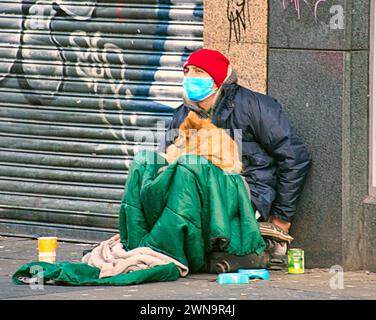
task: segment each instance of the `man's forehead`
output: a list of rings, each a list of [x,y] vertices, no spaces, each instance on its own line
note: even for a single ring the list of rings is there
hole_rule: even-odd
[[[198,70],[205,71],[205,70],[201,68],[194,65],[188,65],[184,67],[186,68]]]

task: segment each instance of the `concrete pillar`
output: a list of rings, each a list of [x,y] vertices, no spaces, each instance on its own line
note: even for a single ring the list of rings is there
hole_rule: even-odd
[[[295,2],[270,0],[269,37],[268,93],[280,101],[303,136],[313,155],[313,164],[294,224],[292,232],[296,239],[294,245],[306,249],[307,267],[329,267],[333,265],[340,265],[346,269],[359,269],[365,267],[365,250],[367,234],[364,226],[365,216],[363,203],[368,194],[368,35],[369,1],[364,0],[300,1],[300,8]]]
[[[263,0],[236,0],[238,1],[230,0],[223,1],[213,0],[204,0],[204,47],[218,50],[228,56],[237,72],[239,79],[239,83],[259,92],[265,93],[267,89],[267,19],[268,15],[267,8],[267,1]]]
[[[375,266],[375,250],[376,200],[368,198],[368,136],[369,132],[368,111],[369,0],[297,0],[252,0],[228,1],[205,0],[204,15],[204,47],[219,49],[229,56],[238,72],[240,83],[256,91],[266,93],[278,99],[294,125],[305,140],[313,157],[313,164],[291,231],[295,239],[293,246],[305,249],[307,267],[328,267],[339,264],[346,269],[357,269]]]

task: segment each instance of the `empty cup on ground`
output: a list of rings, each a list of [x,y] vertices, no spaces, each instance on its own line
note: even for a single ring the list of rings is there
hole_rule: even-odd
[[[56,256],[57,242],[58,238],[56,237],[38,237],[38,260],[42,262],[55,263],[56,261]]]

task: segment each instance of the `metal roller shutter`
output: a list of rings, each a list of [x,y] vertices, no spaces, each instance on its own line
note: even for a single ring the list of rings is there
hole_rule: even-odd
[[[129,164],[140,148],[156,149],[159,140],[146,139],[152,133],[162,136],[171,118],[172,111],[181,101],[181,65],[189,53],[202,47],[203,19],[203,0],[124,0],[100,1],[0,0],[0,234],[29,236],[56,235],[63,239],[97,241],[104,239],[117,231],[118,211]]]

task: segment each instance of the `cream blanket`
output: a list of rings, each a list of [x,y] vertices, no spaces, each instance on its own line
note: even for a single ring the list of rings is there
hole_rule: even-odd
[[[101,270],[99,278],[103,278],[139,270],[148,269],[160,265],[164,265],[173,262],[179,270],[181,276],[185,277],[189,271],[188,267],[176,260],[168,256],[153,250],[147,247],[142,247],[127,251],[123,247],[120,240],[115,240],[111,238],[111,239],[103,241],[100,245],[87,254],[82,258],[82,262],[98,268]]]

